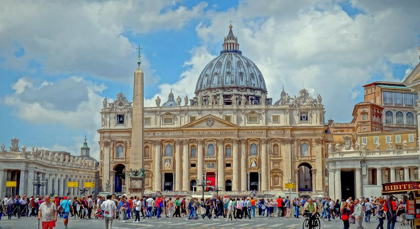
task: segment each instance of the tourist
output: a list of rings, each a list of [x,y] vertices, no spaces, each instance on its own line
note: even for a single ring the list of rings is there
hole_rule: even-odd
[[[93,196],[91,195],[89,195],[87,201],[87,211],[88,219],[91,219],[91,215],[93,207],[94,207],[94,203],[92,199]]]
[[[397,216],[400,216],[401,220],[400,219],[401,225],[405,225],[409,223],[408,222],[406,219],[406,202],[400,201],[400,204],[398,205],[397,212]]]
[[[255,213],[256,205],[256,201],[253,196],[252,198],[251,196],[251,202],[250,200],[251,204],[252,216],[252,218],[255,218]]]
[[[365,222],[368,222],[369,224],[371,215],[372,214],[373,206],[368,197],[367,199],[366,197],[364,205],[365,211]]]
[[[41,218],[42,224],[42,228],[45,229],[51,229],[55,227],[56,226],[57,216],[57,212],[55,204],[50,201],[50,196],[48,195],[46,195],[44,199],[45,201],[40,205],[38,215],[38,220],[40,220]]]
[[[188,216],[188,219],[192,219],[194,216],[194,207],[195,209],[194,204],[194,199],[192,198],[189,203],[188,206],[188,208],[190,212]]]
[[[181,212],[182,216],[186,216],[187,215],[186,208],[186,200],[184,197],[181,202]]]
[[[236,217],[234,215],[234,206],[231,198],[229,198],[228,205],[228,212],[226,221],[228,221],[230,219],[232,222],[233,220],[234,217],[236,222],[237,221]]]
[[[205,214],[202,215],[203,220],[206,216],[207,217],[210,219],[212,218],[212,215],[210,210],[211,208],[211,202],[209,198],[207,198],[204,205],[205,207]]]
[[[7,206],[7,211],[8,219],[11,219],[12,213],[13,215],[14,203],[15,203],[14,198],[12,195],[8,200],[7,204],[8,208]]]
[[[64,218],[64,228],[67,229],[69,215],[71,211],[71,201],[65,196],[64,195],[63,199],[59,205],[59,212],[61,209],[62,213],[62,217]]]
[[[116,215],[116,212],[117,208],[114,202],[114,201],[111,200],[112,196],[111,195],[107,195],[107,200],[105,201],[101,204],[101,208],[104,212],[104,218],[106,229],[112,229],[112,224],[113,220]]]
[[[283,211],[282,206],[283,208],[283,202],[281,197],[280,195],[277,199],[277,208],[278,210],[277,217],[283,216]]]
[[[356,198],[354,202],[355,207],[354,210],[353,216],[354,216],[357,228],[358,229],[364,229],[363,225],[363,207],[358,198]]]
[[[142,202],[139,197],[135,197],[137,198],[133,201],[133,204],[135,208],[134,211],[135,209],[135,218],[136,216],[134,223],[139,223],[140,221],[140,213],[142,206]]]
[[[379,222],[376,228],[377,229],[383,229],[383,225],[385,216],[384,207],[384,201],[381,199],[377,199],[374,204],[376,207],[377,211],[376,215],[378,219]]]
[[[341,212],[341,220],[342,220],[344,225],[344,229],[349,229],[350,227],[349,218],[350,212],[350,208],[348,203],[344,201],[343,202],[343,206]]]
[[[175,213],[171,216],[174,217],[181,217],[180,212],[181,202],[180,204],[179,197],[177,197],[175,201]]]
[[[242,219],[242,202],[240,198],[237,198],[236,203],[236,218]]]
[[[396,203],[393,199],[393,197],[389,197],[384,206],[384,210],[386,213],[387,225],[387,229],[394,229],[396,220]]]
[[[291,209],[289,196],[287,196],[285,201],[286,217],[286,218],[290,218],[291,213]]]
[[[147,198],[146,202],[147,204],[146,217],[150,219],[152,217],[153,205],[153,198],[149,197],[150,198]]]

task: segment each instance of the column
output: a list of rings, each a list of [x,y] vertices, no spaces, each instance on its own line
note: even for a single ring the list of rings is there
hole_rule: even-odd
[[[183,141],[183,189],[181,190],[185,191],[189,191],[189,157],[188,146],[189,140],[187,139]]]
[[[417,170],[417,177],[418,175],[417,179],[420,179],[420,167],[418,167]],[[420,118],[419,119],[420,115],[418,115],[419,120]]]
[[[175,191],[181,191],[182,189],[181,184],[182,179],[181,166],[181,153],[180,151],[181,145],[179,140],[176,141],[175,154],[175,172],[176,170],[175,179]]]
[[[205,182],[205,180],[203,180],[203,145],[203,141],[204,140],[200,139],[196,141],[198,142],[197,146],[197,154],[198,152],[197,159],[197,179],[202,181]],[[202,187],[200,185],[198,188],[197,186],[197,191],[202,191]]]
[[[113,183],[113,181],[110,177],[110,172],[111,174],[110,167],[110,156],[111,152],[110,147],[110,142],[108,141],[102,141],[103,151],[103,159],[102,164],[103,162],[102,175],[102,187],[104,191],[109,191],[107,190],[106,189],[107,185],[107,181]],[[65,193],[67,194],[68,190],[69,189],[66,189]],[[68,180],[67,178],[66,183]],[[67,187],[67,183],[66,186]]]
[[[404,167],[404,181],[409,181],[410,180],[409,173],[409,167]]]
[[[355,184],[356,188],[355,192],[356,198],[360,198],[362,195],[362,185],[361,168],[359,167],[357,167],[355,171]]]
[[[238,191],[239,189],[238,179],[239,175],[239,166],[238,159],[239,161],[238,154],[238,140],[234,139],[233,142],[233,176],[232,187],[232,191]]]
[[[334,200],[336,200],[334,189],[334,177],[335,169],[329,169],[328,184],[329,190],[328,188],[329,192],[329,196]]]
[[[340,200],[342,199],[341,194],[341,169],[336,169],[335,172],[335,198]]]
[[[311,169],[312,175],[312,188],[313,192],[316,192],[317,184],[317,178],[316,180],[317,176],[317,169]]]
[[[34,193],[34,189],[33,182],[34,181],[36,176],[35,171],[31,170],[29,170],[28,173],[28,180],[27,182],[28,188],[27,187],[28,193],[24,194],[28,196],[27,197],[33,196],[37,193]]]
[[[247,151],[245,147],[246,147],[246,140],[243,139],[241,142],[241,189],[242,191],[246,191],[247,189],[247,168],[248,168],[246,160],[247,160]]]
[[[221,190],[225,191],[224,172],[224,150],[223,139],[219,139],[217,143],[218,143],[218,163],[217,182],[217,186],[222,187],[221,188]],[[219,187],[215,187],[217,188]]]
[[[390,167],[390,172],[391,174],[390,173],[391,178],[391,182],[395,182],[395,168],[393,167],[391,169]]]
[[[382,185],[382,168],[380,167],[378,167],[376,168],[377,172],[377,185],[383,186]]]
[[[6,187],[5,171],[4,169],[0,169],[0,197],[4,197],[6,195],[5,190],[6,192],[5,185]]]
[[[267,143],[265,139],[261,139],[261,164],[260,162],[262,175],[261,178],[261,186],[260,186],[262,191],[266,191],[268,190],[267,185],[268,174],[267,170],[268,165],[267,160]]]
[[[323,192],[325,185],[324,181],[323,180],[324,174],[323,176],[324,166],[322,155],[322,147],[321,149],[322,140],[320,139],[316,139],[312,141],[312,145],[313,149],[311,149],[311,153],[315,153],[312,151],[315,151],[316,162],[315,160],[316,171],[313,173],[317,175],[316,176],[313,180],[315,185],[313,190],[319,192]]]
[[[161,152],[161,141],[159,140],[158,139],[155,143],[155,161],[154,180],[154,190],[157,191],[161,191]]]
[[[19,194],[20,196],[27,195],[28,191],[27,193],[27,187],[28,183],[27,178],[27,171],[25,170],[20,170],[20,175],[19,190]]]

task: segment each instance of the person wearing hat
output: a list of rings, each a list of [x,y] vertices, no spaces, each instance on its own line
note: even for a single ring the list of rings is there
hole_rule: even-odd
[[[68,198],[65,196],[63,197],[58,209],[59,209],[59,212],[62,212],[62,216],[64,219],[63,224],[64,222],[64,228],[67,229],[69,215],[71,210],[71,206],[72,206],[70,199],[66,199]]]

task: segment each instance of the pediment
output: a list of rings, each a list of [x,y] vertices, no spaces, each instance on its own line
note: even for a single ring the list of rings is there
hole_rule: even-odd
[[[420,83],[420,62],[412,71],[403,81],[403,85],[404,83],[407,87],[412,88],[414,86],[418,86]]]
[[[181,127],[181,128],[192,129],[196,128],[199,129],[220,128],[238,128],[238,126],[232,123],[212,115],[207,115],[193,122],[187,124]]]

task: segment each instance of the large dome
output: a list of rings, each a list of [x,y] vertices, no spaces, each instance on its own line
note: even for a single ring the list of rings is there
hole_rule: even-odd
[[[259,90],[263,92],[267,91],[264,79],[258,67],[249,59],[239,53],[231,52],[224,52],[219,56],[212,60],[204,69],[200,75],[197,83],[195,92],[197,95],[200,91],[217,88],[239,88],[243,89],[247,88]]]
[[[260,93],[266,93],[267,89],[265,86],[264,78],[257,66],[249,59],[243,56],[239,48],[238,38],[233,35],[232,24],[229,28],[229,35],[224,39],[223,48],[219,56],[210,61],[201,73],[194,91],[196,95],[203,94],[199,92],[217,88],[226,89],[233,88],[242,90],[245,89],[251,89],[260,91]]]
[[[191,101],[191,105],[212,105],[216,104],[223,105],[232,105],[259,104],[268,102],[270,103],[271,99],[266,97],[267,93],[266,85],[262,73],[252,61],[243,55],[239,48],[238,38],[233,35],[231,24],[228,36],[224,38],[223,49],[218,57],[214,59],[204,68],[199,77],[196,85],[195,96]]]

